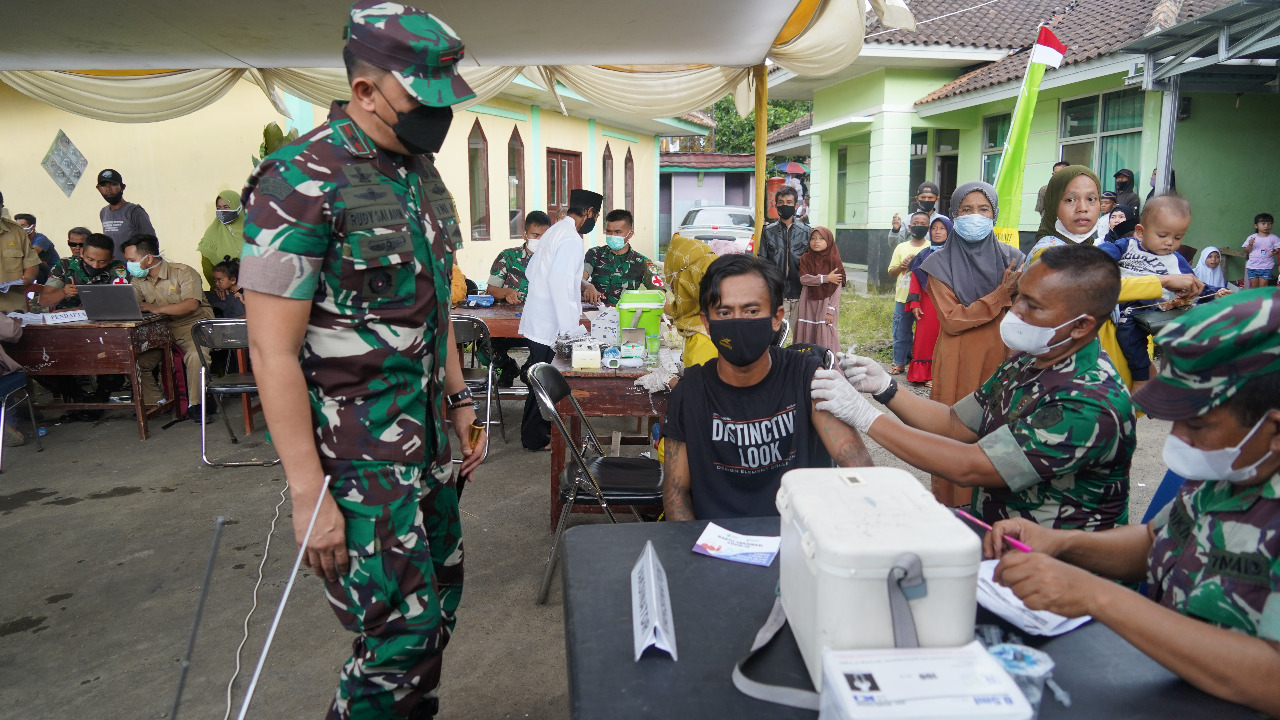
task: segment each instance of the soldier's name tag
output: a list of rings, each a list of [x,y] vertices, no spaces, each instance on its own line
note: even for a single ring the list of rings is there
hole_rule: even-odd
[[[348,207],[346,211],[346,228],[348,232],[397,225],[405,224],[408,218],[402,206],[397,202],[396,204],[372,205],[361,207]]]

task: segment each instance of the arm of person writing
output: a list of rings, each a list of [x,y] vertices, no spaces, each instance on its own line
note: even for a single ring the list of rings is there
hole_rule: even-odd
[[[1156,661],[1191,684],[1210,694],[1276,716],[1280,713],[1280,686],[1273,681],[1280,675],[1280,642],[1224,629],[1163,607],[1119,584],[1041,552],[1031,553],[1006,553],[996,571],[996,580],[1010,588],[1032,610],[1047,610],[1067,617],[1092,616]],[[1137,566],[1146,562],[1141,546],[1151,547],[1147,526],[1131,526],[1097,533],[1074,533],[1068,538],[1059,538],[1067,547],[1054,548],[1064,559],[1083,553],[1082,561],[1113,570],[1128,564],[1127,573],[1132,579]],[[1019,521],[1025,529],[1029,520],[999,522],[996,527]]]
[[[296,542],[301,546],[314,507],[319,499],[321,506],[304,557],[305,565],[333,582],[348,571],[349,562],[345,540],[345,519],[325,485],[325,475],[320,462],[307,386],[301,368],[299,358],[311,309],[311,301],[280,297],[249,290],[245,294],[251,356],[264,414],[289,482]]]
[[[191,298],[188,298],[172,304],[163,305],[144,302],[140,304],[140,309],[145,312],[153,313],[171,316],[181,316],[189,314],[195,311],[199,306],[199,301]]]
[[[688,462],[684,443],[667,436],[664,440],[664,458],[663,501],[665,521],[687,521],[696,519],[693,510],[690,491],[690,482]]]

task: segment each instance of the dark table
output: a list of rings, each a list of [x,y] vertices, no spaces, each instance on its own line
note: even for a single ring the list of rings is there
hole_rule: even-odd
[[[731,673],[735,662],[744,655],[773,606],[779,560],[766,569],[693,554],[690,549],[706,525],[705,521],[681,523],[635,523],[579,526],[566,531],[563,563],[564,607],[571,716],[576,719],[680,718],[795,719],[814,720],[816,713],[750,699],[732,686]],[[1054,678],[1073,698],[1072,708],[1064,708],[1047,691],[1039,718],[1229,719],[1262,717],[1246,708],[1213,697],[1178,679],[1100,623],[1092,622],[1057,639],[1023,636],[1026,643],[1049,652],[1056,662]],[[634,661],[629,575],[647,540],[652,540],[669,580],[679,661],[649,649],[639,662]],[[753,679],[811,689],[807,672],[788,625],[747,671]],[[721,521],[716,524],[744,534],[777,535],[779,526],[777,517]],[[977,622],[1015,629],[980,608]]]
[[[451,311],[455,315],[468,315],[481,319],[488,327],[491,337],[496,338],[521,338],[519,327],[524,308],[523,304],[511,304],[496,302],[490,306],[469,307],[464,303],[455,304]],[[592,321],[584,315],[580,317],[579,322],[590,329]],[[592,309],[591,306],[584,306],[584,309]]]

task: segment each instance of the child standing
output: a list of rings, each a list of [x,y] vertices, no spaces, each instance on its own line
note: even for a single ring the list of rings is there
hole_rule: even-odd
[[[243,302],[243,292],[238,283],[239,260],[228,255],[220,262],[212,268],[212,273],[214,289],[206,294],[209,304],[218,311],[218,317],[242,319],[246,317],[246,312]]]
[[[1192,274],[1192,269],[1184,258],[1176,252],[1191,222],[1190,204],[1178,195],[1163,195],[1150,200],[1142,211],[1132,237],[1103,243],[1099,246],[1119,263],[1122,278],[1155,275]],[[1133,380],[1131,392],[1135,392],[1149,379],[1151,362],[1148,352],[1149,332],[1135,320],[1139,315],[1195,303],[1195,298],[1181,298],[1166,288],[1160,301],[1138,301],[1119,303],[1120,318],[1116,325],[1117,338]],[[1228,292],[1225,288],[1206,285],[1200,296],[1221,296]]]
[[[820,345],[834,352],[841,352],[837,327],[839,306],[842,288],[846,283],[844,267],[832,233],[827,227],[815,227],[810,235],[808,251],[801,256],[799,263],[800,280],[802,288],[797,315],[797,325],[794,329],[794,342]]]
[[[1246,267],[1246,288],[1257,288],[1269,285],[1271,274],[1276,265],[1277,249],[1280,249],[1280,236],[1273,235],[1274,217],[1268,213],[1261,213],[1255,216],[1254,225],[1256,232],[1248,237],[1243,246],[1249,255]]]
[[[908,240],[897,245],[892,254],[888,269],[889,276],[896,279],[894,314],[892,319],[893,361],[890,374],[895,375],[903,373],[910,360],[915,326],[915,316],[906,309],[911,274],[909,270],[913,259],[928,243],[930,213],[918,211],[910,216],[908,228],[910,235]]]

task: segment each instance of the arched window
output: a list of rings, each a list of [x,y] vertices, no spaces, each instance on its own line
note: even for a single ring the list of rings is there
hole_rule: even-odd
[[[635,174],[633,157],[629,147],[625,156],[624,167],[624,206],[626,210],[634,215]]]
[[[613,156],[609,145],[607,142],[603,154],[603,170],[602,174],[603,180],[603,213],[608,213],[615,208],[613,190]]]
[[[510,237],[514,238],[522,236],[523,231],[523,222],[525,211],[524,146],[517,128],[513,129],[508,145],[508,172],[509,214]]]
[[[474,124],[468,139],[468,158],[470,199],[471,239],[486,240],[490,238],[490,219],[488,193],[487,142],[478,118]]]

